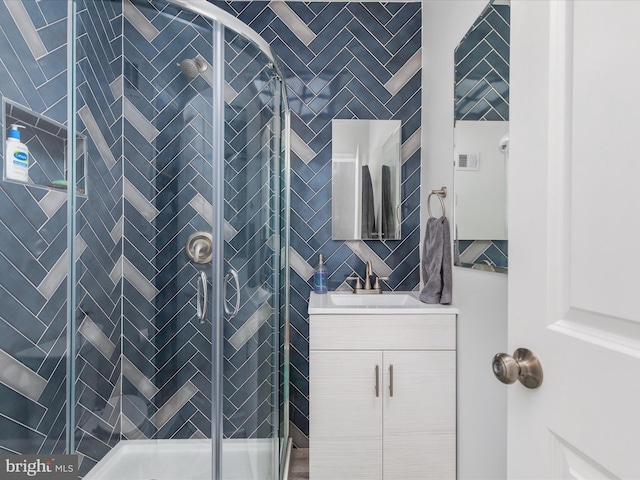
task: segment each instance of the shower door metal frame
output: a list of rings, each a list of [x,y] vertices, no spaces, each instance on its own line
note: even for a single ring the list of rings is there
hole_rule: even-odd
[[[213,57],[217,62],[213,67],[213,83],[212,87],[213,99],[212,143],[213,147],[212,172],[213,195],[218,197],[218,201],[213,202],[213,215],[212,228],[213,232],[212,255],[212,290],[212,315],[211,319],[212,325],[212,424],[211,428],[212,448],[212,479],[217,480],[222,480],[223,399],[223,371],[224,307],[224,296],[222,279],[224,275],[224,164],[224,66],[224,26],[214,20],[212,33]]]
[[[67,324],[66,393],[66,426],[65,441],[67,454],[75,453],[75,434],[76,422],[75,407],[76,391],[75,387],[76,381],[76,344],[75,340],[76,328],[76,256],[75,252],[76,224],[75,218],[76,210],[76,188],[67,188],[67,266],[68,270],[67,279]],[[76,34],[76,0],[69,0],[67,6],[67,118],[69,123],[67,131],[67,142],[68,146],[66,164],[70,166],[68,170],[68,185],[72,186],[76,185],[76,69],[76,52],[75,48]]]
[[[274,106],[273,119],[273,130],[272,135],[276,136],[272,153],[271,164],[274,171],[272,175],[274,186],[275,195],[274,214],[276,221],[273,232],[275,249],[280,252],[281,221],[280,223],[281,208],[280,197],[281,187],[279,170],[281,163],[282,119],[281,101],[282,93],[282,79],[276,69],[274,63],[271,68],[275,71],[272,81],[274,85],[274,91],[273,102]],[[279,426],[280,422],[279,413],[279,361],[276,357],[272,371],[272,397],[273,409],[272,414],[273,418],[272,435],[275,445],[279,449]],[[278,320],[274,320],[274,325],[272,333],[273,352],[279,352],[280,298],[280,261],[273,265],[274,311]],[[273,478],[278,480],[280,469],[280,455],[275,455]],[[281,260],[278,255],[277,260]]]

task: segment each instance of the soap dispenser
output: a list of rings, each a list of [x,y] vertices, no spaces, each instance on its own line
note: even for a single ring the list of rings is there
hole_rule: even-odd
[[[29,156],[28,147],[21,142],[19,128],[24,128],[24,125],[12,124],[6,141],[5,160],[5,179],[15,180],[23,182],[28,182],[28,172]]]
[[[324,264],[324,259],[323,254],[319,254],[319,262],[314,273],[314,292],[319,294],[323,294],[327,293],[328,289],[327,283],[328,273],[326,266]]]

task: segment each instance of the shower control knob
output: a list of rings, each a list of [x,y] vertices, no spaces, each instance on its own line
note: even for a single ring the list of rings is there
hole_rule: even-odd
[[[207,232],[196,232],[189,237],[186,244],[186,251],[187,255],[192,262],[200,264],[206,264],[212,260],[212,235]]]
[[[503,353],[496,354],[493,359],[492,364],[492,369],[495,376],[498,380],[506,384],[511,384],[518,380],[527,388],[534,389],[540,386],[543,380],[543,373],[541,364],[536,355],[526,348],[519,348],[514,352],[513,356]]]

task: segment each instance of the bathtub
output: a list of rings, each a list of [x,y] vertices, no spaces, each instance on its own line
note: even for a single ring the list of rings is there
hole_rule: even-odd
[[[84,480],[212,480],[212,464],[211,439],[205,440],[133,440],[121,441],[84,476]],[[276,439],[224,439],[223,444],[223,480],[274,480],[277,457],[276,448],[278,444]]]

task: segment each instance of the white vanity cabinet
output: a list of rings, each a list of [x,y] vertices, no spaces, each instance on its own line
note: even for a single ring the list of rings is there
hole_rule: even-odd
[[[311,313],[310,318],[310,480],[404,480],[455,479],[456,471],[456,370],[455,335],[456,316],[453,309],[433,307],[425,310],[432,313],[391,313],[387,310],[372,309],[371,313],[363,314]]]

